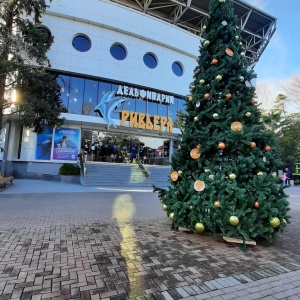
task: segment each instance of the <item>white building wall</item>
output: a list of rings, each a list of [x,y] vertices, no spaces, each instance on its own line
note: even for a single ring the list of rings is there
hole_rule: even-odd
[[[189,85],[192,81],[193,71],[195,67],[200,41],[198,37],[179,28],[155,18],[109,1],[89,0],[61,0],[52,2],[43,20],[44,25],[50,29],[56,39],[48,55],[50,59],[52,68],[126,82],[185,96],[188,92]],[[91,40],[92,46],[88,52],[79,52],[72,47],[72,39],[79,33],[87,35]],[[125,60],[120,61],[113,58],[110,53],[110,47],[115,43],[122,43],[127,49],[127,56]],[[158,66],[154,69],[150,69],[143,63],[143,55],[150,51],[157,56]],[[182,63],[184,70],[183,76],[177,77],[172,70],[172,64],[175,60]]]

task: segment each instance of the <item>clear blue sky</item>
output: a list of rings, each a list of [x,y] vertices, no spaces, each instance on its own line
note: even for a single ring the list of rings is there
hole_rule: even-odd
[[[284,80],[300,73],[300,61],[299,57],[300,47],[300,35],[299,31],[300,27],[300,0],[241,0],[256,7],[273,16],[277,19],[277,29],[265,51],[263,53],[258,63],[255,68],[255,71],[257,75],[257,83],[265,80],[278,81]]]

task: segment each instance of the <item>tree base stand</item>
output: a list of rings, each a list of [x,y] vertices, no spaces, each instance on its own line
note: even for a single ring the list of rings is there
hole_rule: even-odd
[[[256,245],[256,242],[253,240],[246,240],[234,238],[228,238],[230,237],[223,236],[223,239],[228,242],[231,243],[244,244],[244,243],[248,245]]]

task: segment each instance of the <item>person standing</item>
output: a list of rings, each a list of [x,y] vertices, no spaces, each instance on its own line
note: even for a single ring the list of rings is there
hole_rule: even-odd
[[[290,169],[288,168],[286,168],[285,171],[287,178],[287,184],[291,185],[289,184],[291,184],[291,179],[292,173]]]
[[[284,172],[281,178],[284,186],[286,185],[287,179],[289,179],[287,176],[286,172]]]

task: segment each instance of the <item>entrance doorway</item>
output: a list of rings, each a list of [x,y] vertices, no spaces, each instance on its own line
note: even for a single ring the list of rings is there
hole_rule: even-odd
[[[144,164],[159,165],[169,165],[170,144],[170,140],[161,138],[132,135],[117,133],[113,133],[102,131],[95,131],[82,129],[82,135],[81,148],[86,155],[87,161],[105,162],[124,163],[136,163],[137,159],[141,159]]]

